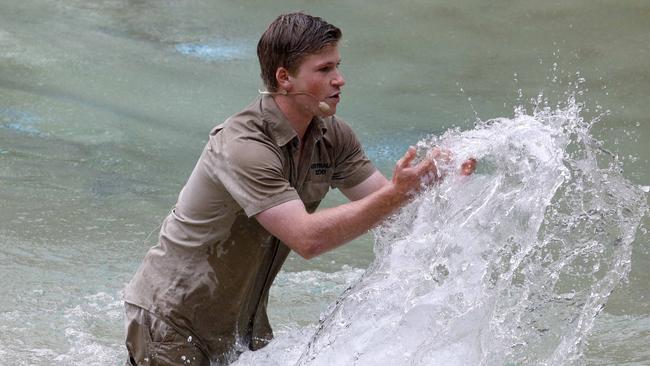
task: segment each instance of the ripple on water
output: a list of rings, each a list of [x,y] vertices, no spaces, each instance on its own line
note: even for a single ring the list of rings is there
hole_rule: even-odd
[[[44,137],[48,135],[42,132],[37,126],[42,122],[42,119],[32,112],[25,111],[13,108],[6,108],[4,109],[0,109],[0,127],[12,130],[18,133],[34,136]]]
[[[175,46],[176,51],[187,56],[213,62],[239,60],[254,57],[254,53],[248,42],[241,42],[222,40],[208,43],[180,43]]]

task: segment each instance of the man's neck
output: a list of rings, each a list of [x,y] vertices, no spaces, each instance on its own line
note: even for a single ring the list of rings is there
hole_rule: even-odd
[[[314,115],[309,113],[304,109],[297,105],[289,98],[282,96],[273,96],[274,99],[280,110],[289,122],[301,141],[303,141],[304,136]]]

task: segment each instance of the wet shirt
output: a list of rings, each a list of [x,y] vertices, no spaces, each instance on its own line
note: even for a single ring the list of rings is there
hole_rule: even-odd
[[[305,134],[303,151],[299,152],[300,140],[271,96],[263,96],[212,130],[209,139],[188,181],[180,193],[177,203],[162,225],[158,244],[150,249],[124,294],[125,301],[143,308],[164,319],[186,334],[193,335],[196,343],[210,355],[222,355],[242,346],[252,349],[263,347],[271,338],[272,334],[266,312],[269,288],[291,250],[262,227],[253,216],[283,202],[300,199],[309,213],[313,212],[330,188],[350,188],[362,182],[376,170],[363,151],[350,126],[336,117],[314,118]]]

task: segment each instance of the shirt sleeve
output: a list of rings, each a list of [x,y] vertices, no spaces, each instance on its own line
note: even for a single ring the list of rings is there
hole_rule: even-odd
[[[211,150],[213,168],[211,170],[214,178],[220,182],[244,211],[249,218],[265,210],[285,202],[301,198],[283,174],[283,167],[281,153],[278,147],[263,136],[231,136],[225,131],[220,131],[211,137],[209,149]]]
[[[332,124],[335,131],[337,142],[335,150],[335,166],[332,178],[332,188],[351,188],[362,182],[373,174],[377,170],[373,163],[369,160],[355,134],[349,125],[345,122],[337,118],[333,118]]]

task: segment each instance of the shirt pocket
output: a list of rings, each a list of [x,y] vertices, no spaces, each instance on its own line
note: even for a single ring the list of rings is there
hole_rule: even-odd
[[[320,171],[317,171],[313,168],[303,185],[300,195],[303,202],[310,203],[321,201],[329,191],[332,178],[333,169],[324,169]]]

